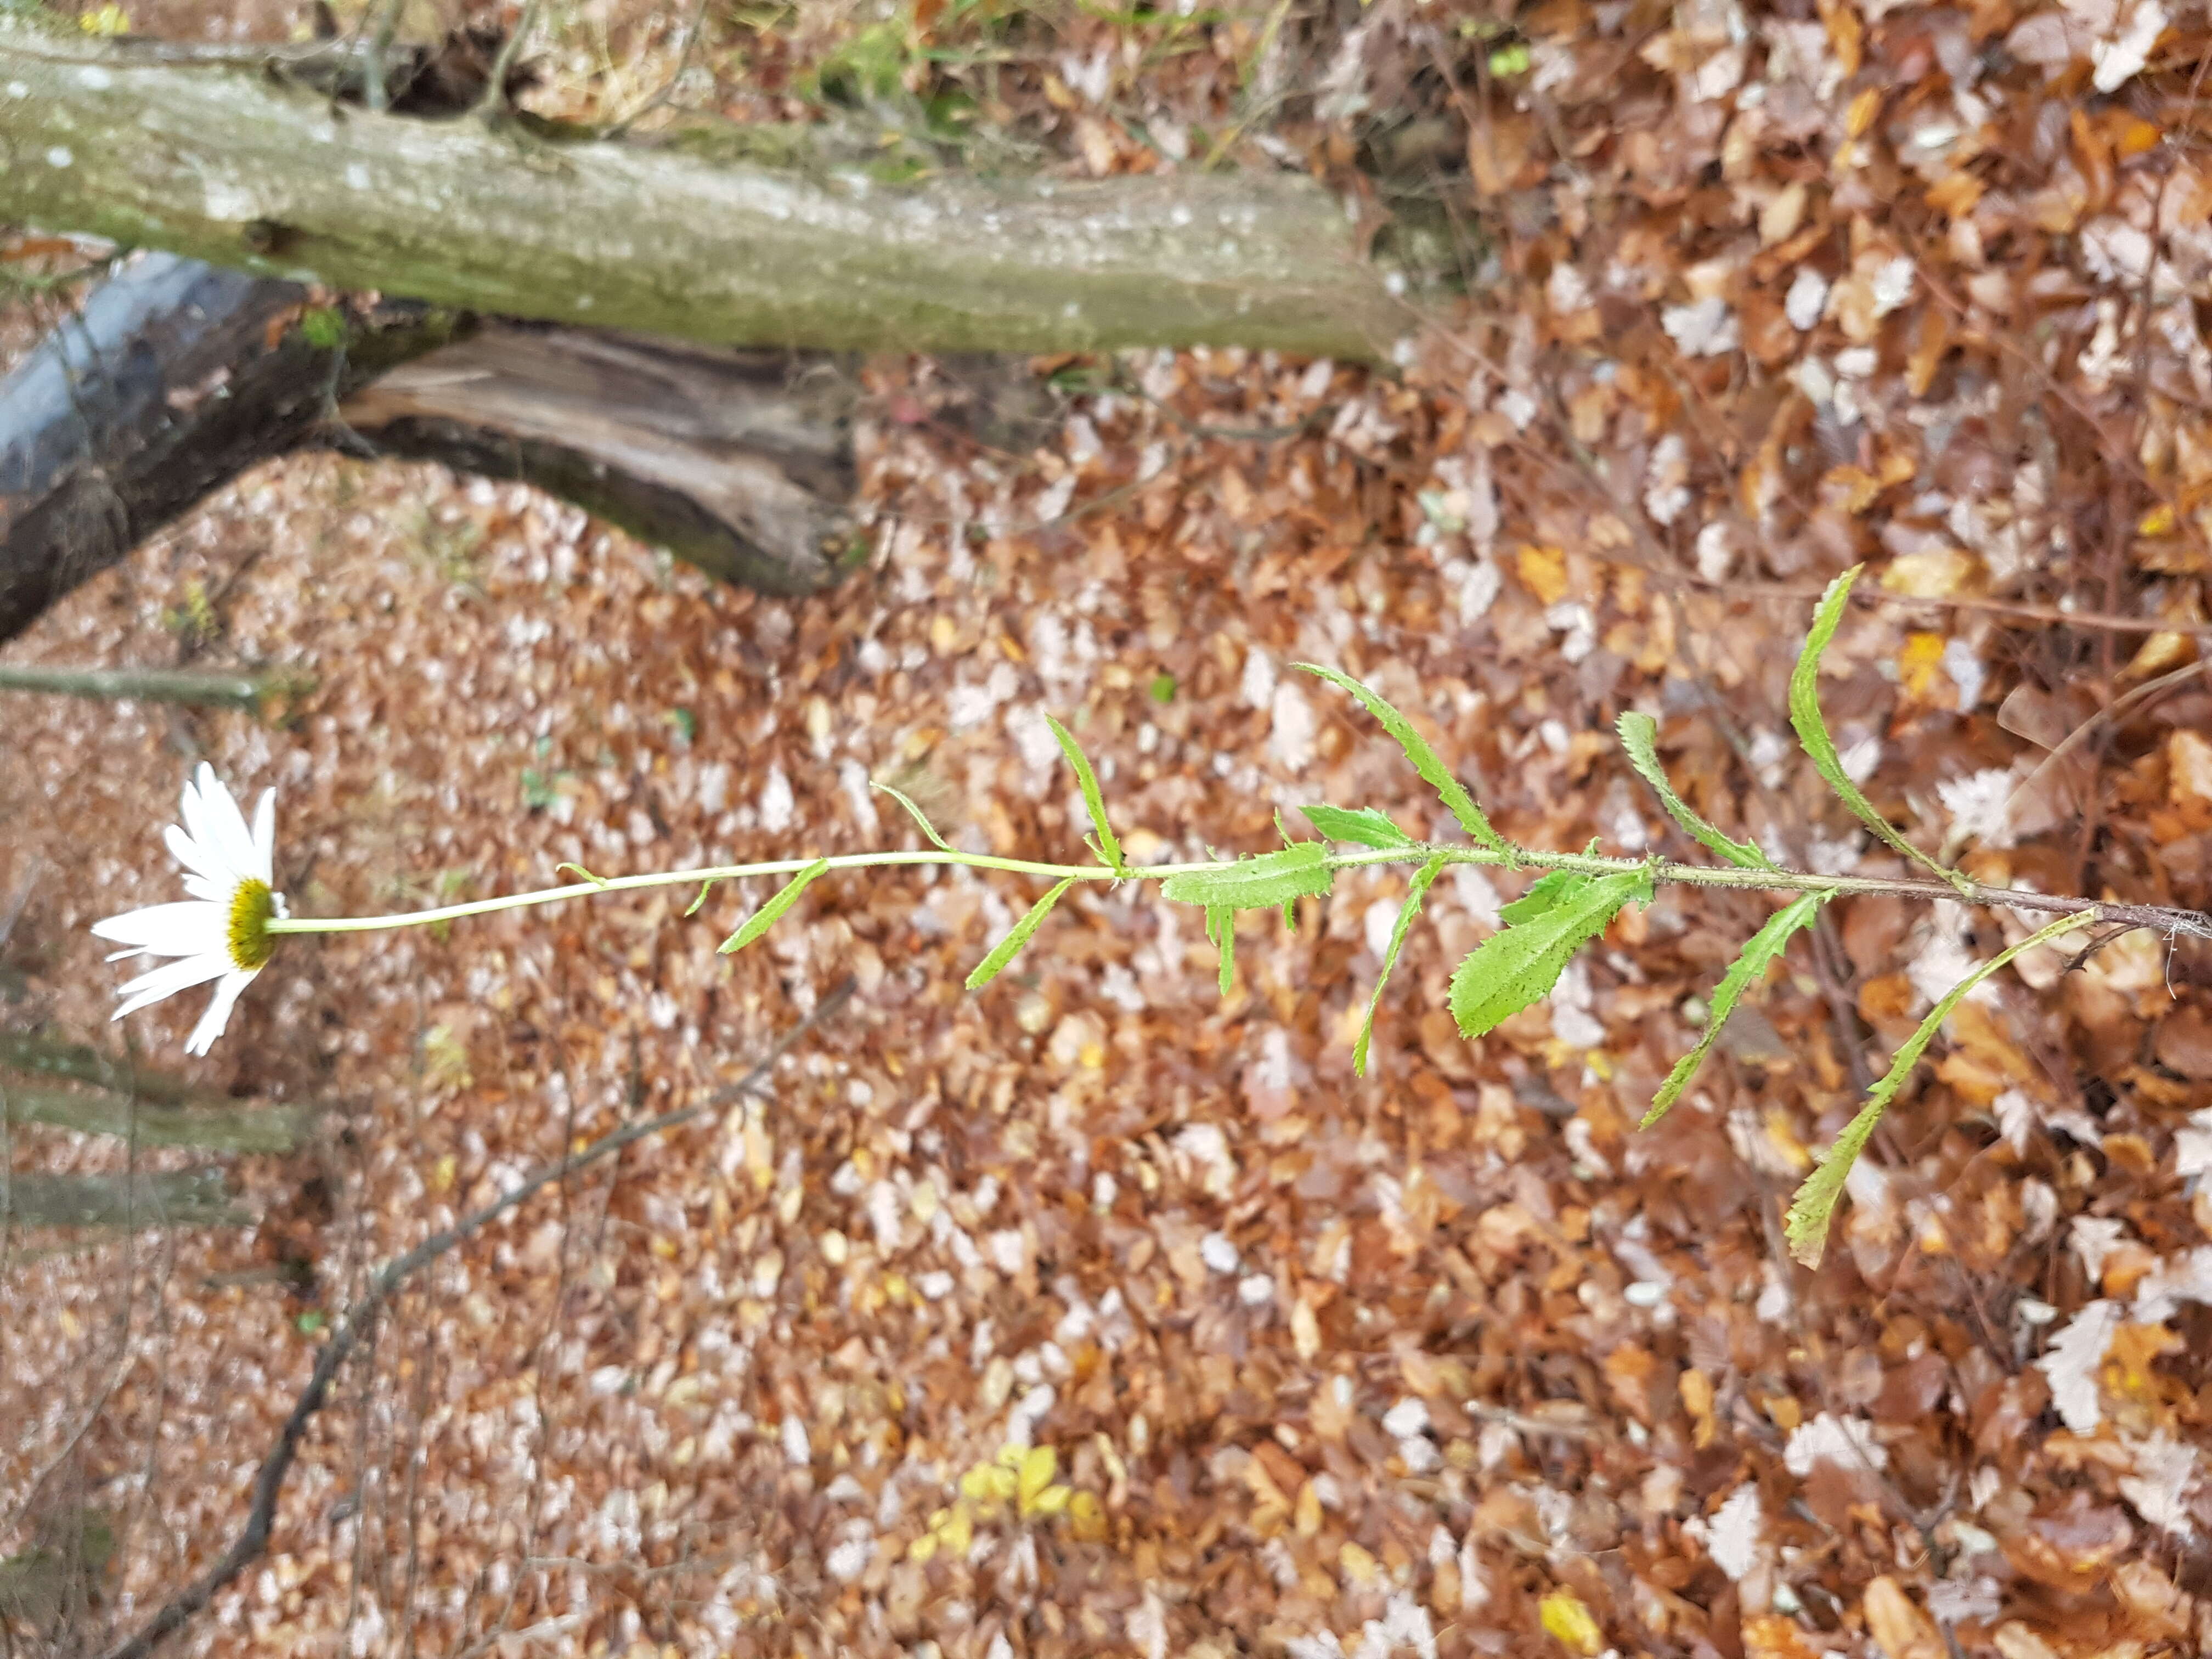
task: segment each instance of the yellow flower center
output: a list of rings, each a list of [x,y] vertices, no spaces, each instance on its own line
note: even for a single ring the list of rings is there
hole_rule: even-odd
[[[274,940],[266,926],[276,914],[277,902],[270,885],[255,878],[240,881],[233,898],[228,933],[228,954],[235,967],[245,973],[256,971],[264,965],[273,951]]]

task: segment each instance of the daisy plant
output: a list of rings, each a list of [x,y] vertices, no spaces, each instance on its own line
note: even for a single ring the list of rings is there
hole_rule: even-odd
[[[165,831],[167,845],[185,870],[187,900],[139,908],[93,924],[94,935],[124,945],[109,961],[146,957],[175,958],[131,980],[122,988],[114,1019],[212,980],[216,987],[210,1004],[185,1042],[188,1054],[205,1054],[223,1030],[241,993],[266,963],[273,946],[270,924],[289,915],[283,896],[273,890],[274,790],[263,793],[250,829],[237,804],[210,765],[203,762],[182,793],[181,823]]]
[[[426,925],[608,893],[696,883],[696,914],[720,883],[758,877],[784,879],[720,947],[734,953],[762,937],[823,876],[854,870],[936,864],[991,871],[1051,884],[967,978],[978,989],[1009,965],[1077,884],[1158,881],[1166,899],[1197,906],[1218,956],[1221,990],[1232,985],[1237,914],[1276,909],[1294,927],[1299,900],[1326,896],[1341,870],[1382,865],[1410,865],[1413,873],[1354,1050],[1354,1071],[1364,1073],[1382,990],[1428,890],[1448,866],[1488,866],[1537,876],[1525,894],[1501,911],[1504,927],[1457,964],[1447,1002],[1462,1036],[1475,1040],[1548,994],[1575,956],[1631,904],[1648,904],[1659,883],[1789,895],[1747,944],[1711,996],[1700,1039],[1663,1082],[1644,1121],[1652,1124],[1684,1095],[1732,1011],[1760,987],[1795,940],[1838,896],[1884,894],[1919,901],[1948,900],[2050,918],[2045,925],[1973,970],[1933,1008],[1802,1186],[1787,1218],[1790,1244],[1800,1261],[1817,1264],[1851,1163],[1952,1010],[1982,981],[2026,951],[2087,929],[2091,948],[2132,927],[2212,939],[2212,918],[2196,912],[1990,887],[1911,843],[1848,777],[1818,704],[1820,661],[1845,611],[1855,568],[1824,594],[1790,682],[1789,713],[1804,751],[1842,805],[1922,874],[1834,875],[1784,867],[1756,844],[1731,837],[1694,811],[1667,779],[1657,754],[1657,723],[1644,713],[1624,713],[1617,727],[1626,758],[1680,830],[1717,863],[1550,851],[1521,845],[1502,834],[1409,718],[1369,686],[1333,668],[1303,665],[1357,701],[1382,725],[1465,834],[1463,842],[1417,839],[1375,807],[1314,804],[1302,810],[1318,836],[1299,840],[1278,822],[1284,846],[1259,856],[1133,866],[1110,825],[1098,778],[1074,736],[1054,720],[1050,727],[1074,775],[1091,827],[1091,862],[1071,864],[1007,858],[955,848],[905,794],[878,784],[914,818],[928,846],[605,878],[570,864],[580,882],[389,916],[292,919],[271,884],[272,798],[263,796],[251,832],[228,792],[204,764],[184,794],[184,826],[167,830],[168,844],[186,868],[190,901],[128,913],[94,930],[141,953],[179,958],[126,984],[117,1017],[212,979],[217,990],[186,1045],[204,1054],[221,1032],[239,995],[286,933],[369,932]]]

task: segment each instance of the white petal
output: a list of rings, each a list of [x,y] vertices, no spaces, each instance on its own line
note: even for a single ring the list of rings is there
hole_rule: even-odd
[[[112,1018],[119,1019],[129,1013],[234,970],[227,955],[199,955],[167,963],[126,983],[118,994],[123,999]]]
[[[228,888],[219,861],[211,850],[196,840],[187,830],[173,824],[165,830],[165,840],[173,854],[187,870],[215,884]]]
[[[188,893],[203,901],[216,903],[227,910],[233,896],[233,889],[219,882],[198,874],[191,874],[185,878],[184,884]]]
[[[257,805],[251,838],[254,858],[253,871],[264,884],[273,884],[273,860],[275,791],[271,788],[264,791]]]
[[[230,873],[225,869],[219,842],[213,828],[207,805],[197,777],[185,787],[181,801],[184,836],[195,851],[189,862],[194,869],[215,880],[225,880]],[[181,860],[185,856],[173,840],[169,845]],[[211,769],[203,765],[201,770],[212,777]]]
[[[234,971],[224,975],[217,984],[211,1002],[185,1042],[186,1053],[192,1054],[206,1054],[222,1033],[243,988],[255,977],[253,972]]]
[[[202,802],[210,828],[216,838],[217,854],[225,862],[225,873],[235,878],[256,874],[254,842],[234,799],[213,773],[212,767],[201,763]]]
[[[223,903],[191,900],[148,907],[94,922],[91,930],[95,936],[166,957],[181,957],[209,952],[222,953],[228,949],[228,914]]]

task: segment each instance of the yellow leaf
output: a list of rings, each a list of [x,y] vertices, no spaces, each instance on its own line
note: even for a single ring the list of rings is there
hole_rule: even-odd
[[[1562,1588],[1547,1594],[1540,1603],[1540,1620],[1545,1631],[1575,1652],[1593,1659],[1604,1646],[1601,1630],[1587,1606],[1571,1590]]]
[[[1379,1571],[1376,1558],[1368,1551],[1355,1542],[1346,1540],[1339,1551],[1340,1565],[1346,1577],[1355,1585],[1363,1587],[1374,1582]]]
[[[1796,1132],[1787,1110],[1779,1106],[1770,1106],[1763,1121],[1765,1137],[1769,1146],[1785,1164],[1801,1173],[1809,1171],[1814,1163],[1813,1157]]]
[[[1073,1534],[1079,1542],[1103,1542],[1108,1535],[1108,1528],[1103,1508],[1095,1494],[1085,1491],[1075,1492],[1070,1501],[1068,1513]]]
[[[956,1506],[945,1525],[939,1529],[939,1535],[947,1549],[958,1555],[964,1556],[971,1547],[974,1540],[973,1520],[969,1511],[963,1506]]]
[[[1028,1449],[1021,1458],[1018,1474],[1018,1493],[1021,1507],[1026,1512],[1039,1495],[1051,1484],[1056,1472],[1056,1455],[1050,1446],[1038,1446]]]
[[[1862,1607],[1869,1633],[1887,1659],[1942,1659],[1946,1647],[1934,1626],[1892,1577],[1876,1577],[1868,1584]]]
[[[919,1563],[926,1562],[933,1558],[939,1547],[939,1540],[935,1534],[926,1534],[915,1540],[908,1547],[908,1559]]]
[[[1017,1476],[1012,1469],[1000,1466],[977,1464],[966,1472],[961,1479],[960,1488],[963,1497],[971,1502],[987,1508],[994,1508],[1013,1499],[1018,1489]]]
[[[1522,582],[1547,606],[1558,603],[1567,592],[1567,581],[1564,550],[1555,546],[1524,544],[1516,554],[1516,568]]]
[[[1942,635],[1923,632],[1909,635],[1898,660],[1899,686],[1908,698],[1922,702],[1929,701],[1942,667],[1946,642]]]
[[[2121,680],[2142,680],[2166,672],[2187,662],[2195,648],[2194,636],[2179,632],[2160,632],[2148,636],[2134,656],[2120,672]]]
[[[1035,1516],[1053,1517],[1067,1511],[1073,1495],[1071,1488],[1064,1485],[1053,1485],[1024,1500],[1022,1510],[1024,1518]]]
[[[1882,587],[1889,592],[1916,599],[1946,599],[1954,597],[1972,585],[1979,574],[1979,565],[1972,556],[1958,548],[1945,548],[1935,550],[1901,555],[1893,560],[1880,579]]]
[[[2146,537],[2160,537],[2172,534],[2176,527],[2178,519],[2171,504],[2161,502],[2142,515],[2136,527],[2137,534]]]

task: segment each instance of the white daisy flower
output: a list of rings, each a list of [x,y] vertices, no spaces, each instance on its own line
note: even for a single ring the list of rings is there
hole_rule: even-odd
[[[274,790],[263,793],[250,830],[234,798],[204,762],[182,792],[183,826],[166,830],[167,844],[188,872],[184,882],[191,899],[134,910],[94,924],[94,935],[125,945],[110,961],[146,955],[176,958],[125,984],[114,1019],[210,980],[217,981],[213,999],[185,1043],[187,1053],[204,1055],[220,1036],[240,994],[267,961],[274,945],[266,924],[289,915],[283,896],[272,890]]]

